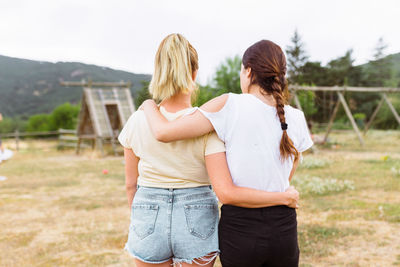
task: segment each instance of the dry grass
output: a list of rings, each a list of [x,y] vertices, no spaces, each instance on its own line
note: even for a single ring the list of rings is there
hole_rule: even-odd
[[[0,266],[133,266],[131,257],[122,250],[127,237],[129,221],[129,210],[125,196],[122,157],[99,158],[96,153],[88,152],[81,156],[75,156],[72,150],[60,151],[55,150],[56,143],[32,140],[21,143],[22,149],[11,160],[0,165],[0,175],[8,177],[7,181],[0,181]],[[311,192],[303,192],[301,204],[298,214],[302,266],[391,266],[400,264],[400,177],[393,174],[390,169],[400,162],[400,132],[371,131],[366,138],[367,147],[359,147],[356,137],[350,132],[334,132],[331,137],[331,145],[320,147],[313,154],[304,156],[321,160],[325,163],[310,167],[300,167],[296,177],[313,176],[352,181],[356,189],[315,195]],[[103,176],[102,169],[109,169],[109,174]],[[5,143],[12,148],[12,142]],[[221,267],[218,261],[216,266]]]

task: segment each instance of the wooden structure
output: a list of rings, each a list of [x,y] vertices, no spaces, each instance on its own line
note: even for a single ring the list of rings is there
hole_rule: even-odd
[[[79,154],[81,146],[82,140],[91,140],[93,149],[95,147],[104,155],[103,145],[105,141],[111,141],[112,147],[115,154],[117,153],[116,139],[120,130],[135,110],[135,108],[130,91],[131,83],[119,82],[121,83],[99,82],[83,82],[62,82],[62,85],[70,87],[77,86],[83,87],[83,94],[81,102],[81,108],[78,121],[77,132],[78,144],[77,142],[76,153]]]
[[[333,124],[335,118],[339,108],[340,104],[342,104],[346,114],[349,119],[362,147],[365,144],[363,138],[351,112],[349,107],[343,95],[344,92],[362,92],[366,93],[371,92],[377,92],[381,93],[382,97],[379,103],[375,109],[369,120],[365,126],[364,133],[365,135],[369,128],[383,104],[383,102],[386,102],[400,126],[400,117],[387,96],[387,93],[400,93],[400,88],[390,88],[368,87],[348,87],[344,86],[340,87],[336,86],[332,87],[310,86],[306,86],[290,85],[289,90],[291,91],[294,98],[295,105],[301,110],[302,110],[296,91],[302,90],[309,91],[332,91],[337,93],[338,99],[335,105],[329,121],[323,142],[326,142],[331,131]]]

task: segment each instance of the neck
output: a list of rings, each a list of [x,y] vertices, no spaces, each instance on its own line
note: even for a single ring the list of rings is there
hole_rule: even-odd
[[[176,112],[180,110],[192,107],[191,102],[191,94],[190,92],[188,93],[179,93],[169,98],[162,101],[161,100],[160,106],[163,106],[167,111],[172,112]]]
[[[262,88],[258,85],[256,84],[254,84],[249,87],[248,93],[253,95],[258,98],[263,102],[268,105],[276,107],[276,102],[272,94],[268,94],[264,93]]]

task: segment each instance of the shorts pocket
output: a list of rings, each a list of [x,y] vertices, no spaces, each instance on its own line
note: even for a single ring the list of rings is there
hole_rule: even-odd
[[[157,218],[159,207],[158,205],[150,204],[132,204],[132,221],[131,223],[132,229],[141,240],[148,236],[154,232],[155,225]]]
[[[216,223],[218,218],[218,206],[215,204],[188,204],[184,205],[184,209],[185,213],[188,230],[192,235],[202,239],[206,239],[212,235],[215,231],[216,227]]]

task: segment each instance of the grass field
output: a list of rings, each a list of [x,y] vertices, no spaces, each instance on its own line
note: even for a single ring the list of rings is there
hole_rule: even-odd
[[[77,157],[72,150],[56,151],[56,142],[31,140],[22,142],[20,151],[9,161],[0,164],[0,176],[6,176],[8,180],[0,181],[0,266],[133,266],[131,257],[122,249],[126,240],[129,222],[129,210],[125,195],[122,157],[112,157],[100,158],[96,153],[88,151]],[[366,147],[360,147],[356,138],[352,132],[332,132],[330,143],[324,146],[316,146],[315,152],[307,154],[295,177],[295,183],[301,192],[301,207],[298,211],[299,242],[301,249],[301,266],[387,266],[400,265],[400,131],[370,131],[366,137]],[[13,149],[12,141],[5,141],[5,145]],[[107,176],[102,173],[103,169],[109,169]]]

